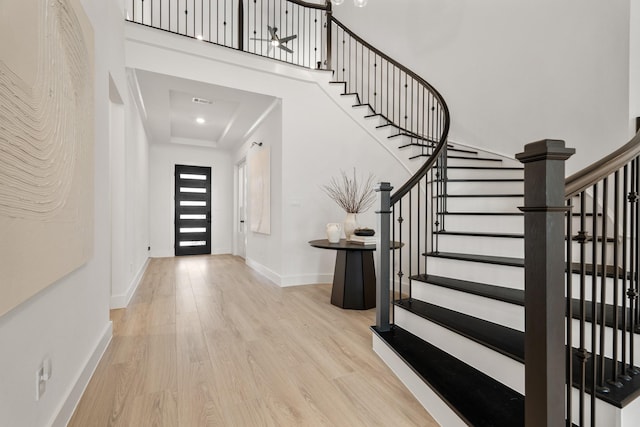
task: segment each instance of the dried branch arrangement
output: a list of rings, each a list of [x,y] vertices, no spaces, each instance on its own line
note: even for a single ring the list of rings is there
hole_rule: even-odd
[[[323,191],[343,209],[348,213],[357,213],[364,212],[370,208],[375,201],[375,194],[373,189],[374,177],[371,173],[364,182],[358,182],[356,175],[355,168],[353,172],[353,177],[348,176],[343,170],[340,177],[332,177],[328,185],[323,185]]]

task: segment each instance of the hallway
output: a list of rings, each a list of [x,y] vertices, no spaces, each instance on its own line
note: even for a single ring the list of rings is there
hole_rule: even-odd
[[[114,330],[113,339],[97,369],[69,425],[74,426],[339,426],[438,426],[371,349],[371,326],[375,310],[359,311],[342,310],[329,304],[331,285],[318,285],[278,288],[246,266],[241,258],[225,255],[152,259],[142,281],[128,308],[111,311]]]

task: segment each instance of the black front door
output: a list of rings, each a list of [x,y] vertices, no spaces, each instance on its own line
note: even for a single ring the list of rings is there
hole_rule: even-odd
[[[211,254],[211,167],[175,165],[175,256],[188,255]]]

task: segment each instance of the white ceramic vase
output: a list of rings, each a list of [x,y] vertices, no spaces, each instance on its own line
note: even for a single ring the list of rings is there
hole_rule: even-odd
[[[342,225],[338,223],[328,223],[326,227],[326,232],[328,241],[331,243],[339,243],[342,231]]]
[[[358,226],[357,225],[357,220],[356,213],[347,213],[346,217],[343,223],[343,227],[345,235],[347,240],[349,240]]]

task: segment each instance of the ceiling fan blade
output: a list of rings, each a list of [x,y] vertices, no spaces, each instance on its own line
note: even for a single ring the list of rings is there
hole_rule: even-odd
[[[292,52],[294,51],[289,48],[281,44],[278,47],[283,50],[289,53],[294,53]]]
[[[291,35],[293,36],[289,36],[282,38],[280,38],[280,43],[285,43],[289,41],[293,40],[297,38],[297,35]]]
[[[250,40],[260,41],[264,41],[268,42],[272,41],[270,39],[254,38],[250,38]]]

